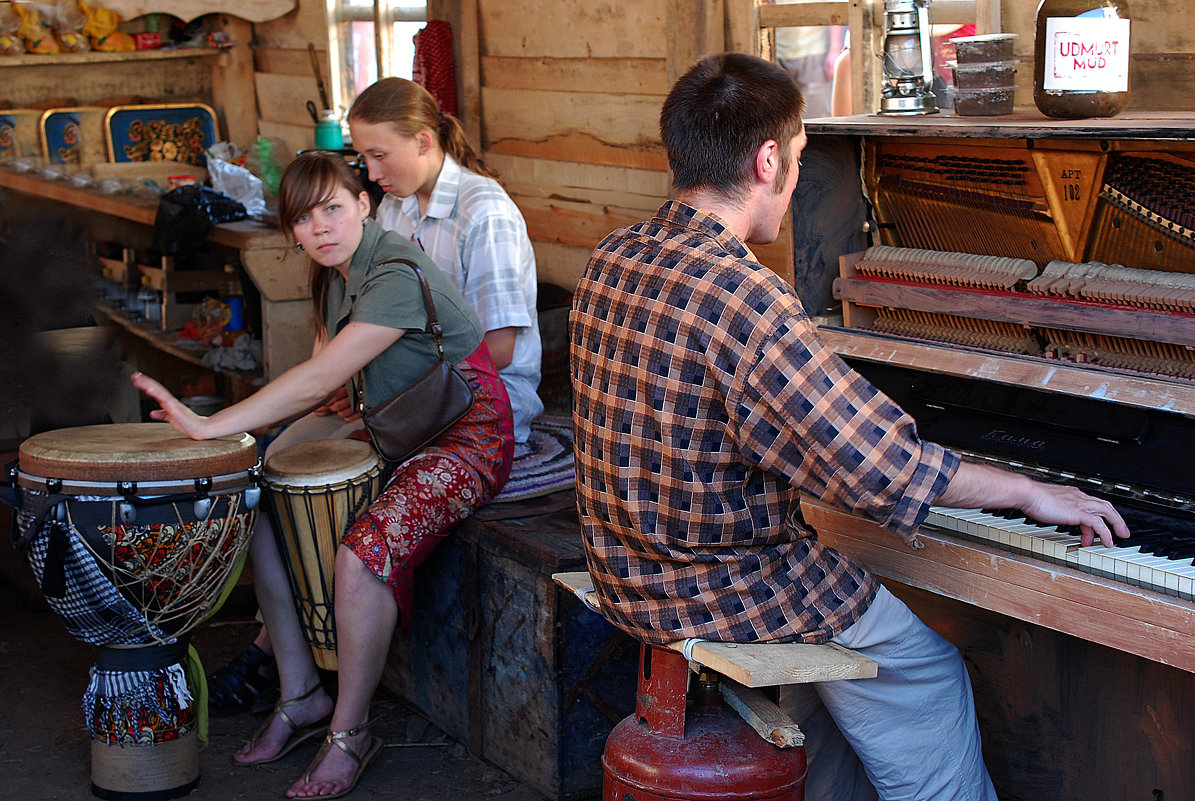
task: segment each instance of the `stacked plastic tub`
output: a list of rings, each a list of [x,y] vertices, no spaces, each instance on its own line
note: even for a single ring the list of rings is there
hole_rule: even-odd
[[[1015,76],[1019,60],[1012,56],[1017,33],[1000,33],[953,38],[949,41],[955,45],[956,61],[947,62],[954,74],[954,105],[956,113],[961,116],[996,116],[1012,114],[1015,85]]]

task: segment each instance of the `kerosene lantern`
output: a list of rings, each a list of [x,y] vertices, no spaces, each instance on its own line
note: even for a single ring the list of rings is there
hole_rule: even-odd
[[[934,76],[933,67],[933,53],[930,37],[930,0],[885,0],[884,32],[882,60],[883,64],[882,96],[879,113],[889,115],[913,115],[938,113],[937,100],[932,90]]]

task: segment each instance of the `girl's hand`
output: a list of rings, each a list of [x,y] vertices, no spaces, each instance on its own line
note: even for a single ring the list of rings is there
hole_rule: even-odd
[[[200,440],[212,438],[206,433],[208,418],[197,414],[175,397],[159,382],[137,371],[132,376],[132,382],[136,388],[158,403],[160,408],[151,412],[150,417],[154,420],[167,422],[180,433],[193,439]]]

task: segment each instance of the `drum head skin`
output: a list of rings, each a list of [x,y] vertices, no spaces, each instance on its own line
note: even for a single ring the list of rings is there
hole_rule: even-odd
[[[266,461],[263,476],[266,481],[275,485],[308,487],[332,485],[357,478],[376,468],[379,462],[378,454],[369,443],[354,439],[326,439],[300,443],[270,455]]]
[[[47,478],[105,482],[163,481],[232,474],[247,471],[257,463],[256,442],[251,435],[241,434],[200,441],[183,436],[166,423],[131,423],[74,427],[40,433],[25,440],[19,447],[19,467],[22,472]]]

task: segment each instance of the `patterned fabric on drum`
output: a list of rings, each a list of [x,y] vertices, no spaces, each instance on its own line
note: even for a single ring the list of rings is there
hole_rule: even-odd
[[[144,589],[142,607],[156,610],[167,607],[185,593],[191,592],[192,582],[203,580],[215,561],[224,563],[239,556],[239,535],[223,536],[230,520],[221,518],[148,526],[100,526],[98,530],[112,549],[111,557],[113,565],[133,576],[143,577]],[[233,517],[232,524],[245,531],[245,515]],[[215,544],[218,552],[212,552],[211,544]]]
[[[408,628],[412,617],[413,572],[456,523],[462,521],[500,492],[509,476],[513,460],[514,442],[508,397],[483,344],[461,366],[474,388],[474,405],[466,416],[424,451],[397,467],[387,486],[341,540],[376,575],[391,586],[398,606],[401,624]]]
[[[222,581],[231,560],[237,559],[251,513],[245,512],[201,520],[180,520],[174,524],[95,526],[112,551],[105,555],[117,569],[142,580],[143,605],[135,605],[119,590],[85,542],[74,521],[85,509],[93,515],[115,515],[116,502],[109,498],[76,497],[62,503],[68,511],[64,521],[49,520],[30,537],[27,556],[48,603],[74,638],[103,648],[126,646],[126,654],[147,653],[160,644],[178,642],[154,622],[165,609],[168,614],[177,600],[198,589],[193,585],[212,573]],[[154,745],[184,737],[197,727],[197,715],[182,663],[178,662],[141,669],[116,670],[93,667],[83,699],[84,720],[94,742],[115,745]],[[18,527],[24,534],[36,524],[34,512],[39,496],[30,492],[18,515]],[[203,609],[202,599],[212,600],[207,589],[196,602]],[[193,620],[196,609],[183,609]],[[47,574],[61,569],[61,578]]]
[[[194,730],[197,720],[196,709],[189,691],[183,666],[178,663],[146,671],[111,671],[92,668],[88,687],[82,700],[85,721],[93,742],[115,745],[154,745],[179,739]]]
[[[63,557],[66,583],[64,596],[58,598],[47,594],[46,599],[52,610],[58,615],[70,634],[78,640],[99,646],[128,645],[167,639],[163,633],[147,621],[145,614],[128,601],[108,578],[73,528],[68,526]],[[29,560],[39,586],[44,586],[47,557],[57,524],[49,522],[30,540]],[[32,525],[32,516],[25,508],[18,513],[18,525],[23,532]],[[91,502],[102,502],[106,499],[95,499]]]

